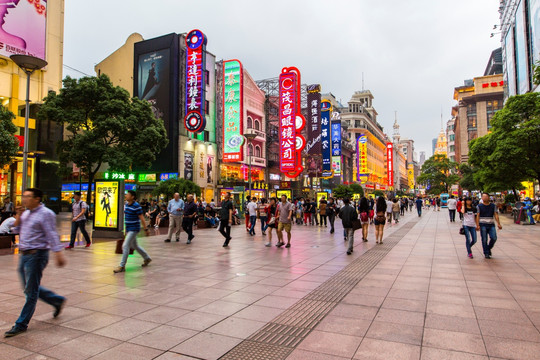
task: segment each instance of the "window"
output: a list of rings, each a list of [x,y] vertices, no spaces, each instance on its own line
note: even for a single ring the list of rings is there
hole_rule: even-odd
[[[248,152],[249,156],[253,156],[253,146],[254,145],[250,144],[248,146]]]
[[[205,130],[203,132],[204,140],[205,142],[209,142],[209,131]]]
[[[247,128],[249,129],[253,128],[253,120],[252,118],[248,116],[247,121]]]
[[[449,141],[455,141],[455,136],[456,135],[453,134],[449,135]]]
[[[205,70],[205,79],[206,85],[210,85],[210,72],[207,70]]]
[[[478,136],[476,129],[474,130],[469,130],[468,133],[468,141],[470,141],[476,139]]]
[[[255,156],[257,157],[261,157],[261,147],[258,145],[256,145],[255,148]]]
[[[210,108],[209,102],[208,100],[205,100],[205,114],[209,115],[209,106]]]
[[[469,104],[467,107],[467,119],[468,129],[471,130],[476,130],[477,126],[477,125],[476,104]]]
[[[494,101],[488,101],[486,105],[487,121],[487,127],[491,129],[491,119],[496,112],[502,108],[502,101],[496,100],[492,100]]]
[[[260,130],[260,122],[257,120],[255,120],[254,125],[255,130]]]
[[[449,148],[449,152],[455,152],[455,145],[450,145]]]

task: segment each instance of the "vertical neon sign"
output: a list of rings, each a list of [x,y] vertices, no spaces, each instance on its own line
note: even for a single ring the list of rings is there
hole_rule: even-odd
[[[279,120],[280,162],[280,171],[290,178],[296,177],[303,171],[303,167],[301,163],[301,151],[304,149],[306,142],[304,138],[300,133],[305,125],[305,120],[301,112],[301,105],[300,96],[301,92],[300,85],[300,73],[298,69],[293,66],[288,68],[283,68],[279,80],[279,103],[280,109]]]
[[[330,116],[332,108],[330,101],[326,100],[321,100],[321,137],[322,159],[322,177],[331,177],[333,173],[331,165],[331,137]]]
[[[186,38],[186,68],[185,91],[186,95],[184,124],[187,130],[191,132],[198,133],[202,132],[205,128],[206,124],[205,113],[205,86],[206,82],[205,75],[205,50],[207,42],[206,36],[199,30],[196,29],[189,32]]]
[[[331,151],[332,157],[332,169],[335,176],[341,175],[341,121],[339,118],[331,121],[331,139],[332,147]],[[336,116],[339,117],[339,114]]]
[[[243,145],[244,141],[243,132],[243,70],[241,62],[237,60],[229,60],[223,62],[223,131],[223,162],[235,162],[243,160]]]
[[[367,145],[368,139],[366,135],[362,134],[357,138],[357,180],[362,183],[366,183],[369,175],[368,171],[367,160]]]
[[[393,186],[394,182],[394,177],[393,156],[393,144],[390,142],[388,142],[386,148],[387,146],[387,185],[389,186]]]

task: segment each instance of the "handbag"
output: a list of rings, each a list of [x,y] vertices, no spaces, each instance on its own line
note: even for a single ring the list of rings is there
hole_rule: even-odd
[[[361,222],[359,219],[355,219],[351,221],[353,230],[357,230],[361,228],[362,227]]]
[[[274,224],[276,219],[275,216],[271,216],[271,217],[267,223],[268,225],[272,225]]]
[[[461,235],[465,235],[465,230],[463,226],[462,226],[459,231],[460,236]]]

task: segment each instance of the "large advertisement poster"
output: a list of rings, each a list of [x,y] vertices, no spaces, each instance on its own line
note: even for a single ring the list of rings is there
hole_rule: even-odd
[[[119,187],[119,182],[113,181],[100,181],[95,184],[96,193],[95,202],[95,211],[94,228],[101,228],[116,229],[118,225],[118,205],[120,195],[118,191]]]
[[[223,158],[223,162],[234,162],[243,161],[243,146],[244,142],[243,131],[243,73],[242,64],[237,60],[230,60],[223,62]]]
[[[332,154],[332,171],[334,172],[334,176],[341,176],[341,121],[338,113],[335,113],[335,115],[336,119],[331,121],[331,132]]]
[[[387,148],[387,185],[389,186],[393,186],[394,182],[394,171],[393,150],[393,144],[389,142],[386,146]]]
[[[28,55],[44,59],[46,55],[46,24],[47,0],[5,0],[0,3],[0,55],[8,57],[15,54]]]
[[[516,80],[515,69],[514,46],[514,29],[515,28],[511,27],[506,35],[504,42],[505,56],[506,59],[505,64],[505,73],[508,92],[508,96],[512,96],[516,94]]]
[[[168,116],[165,115],[168,111],[169,103],[169,49],[165,49],[145,54],[139,56],[138,65],[137,93],[139,98],[147,101],[151,104],[152,110],[155,116],[164,120],[165,129],[168,129]]]
[[[412,164],[408,164],[407,172],[408,182],[408,186],[409,190],[414,190],[415,185],[414,172],[414,165]]]
[[[292,190],[284,189],[280,189],[276,190],[276,197],[278,201],[278,204],[281,200],[281,196],[284,195],[290,200],[292,199]]]
[[[527,53],[527,46],[525,24],[524,0],[522,0],[519,5],[516,12],[515,35],[516,66],[517,72],[517,86],[518,94],[523,94],[529,91],[529,85],[530,85],[528,68],[529,68]]]
[[[360,134],[357,139],[357,180],[363,184],[368,181],[369,171],[367,161],[367,147],[368,139],[366,135]]]
[[[531,48],[533,63],[536,64],[540,59],[540,0],[529,0],[529,18],[530,30]]]
[[[192,181],[194,180],[193,177],[194,153],[185,152],[184,155],[184,179]]]
[[[321,153],[321,133],[320,122],[321,118],[320,113],[321,112],[320,105],[321,102],[320,85],[309,85],[308,88],[307,100],[308,108],[308,127],[307,132],[308,136],[306,148],[306,153],[315,155]]]
[[[207,170],[207,183],[209,184],[213,183],[213,171],[214,157],[212,156],[208,156],[207,159],[207,166],[206,164]]]

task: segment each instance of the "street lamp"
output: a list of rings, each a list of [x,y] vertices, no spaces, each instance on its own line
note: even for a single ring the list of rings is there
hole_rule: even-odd
[[[27,77],[26,97],[25,118],[24,138],[23,157],[23,168],[22,191],[24,191],[27,187],[28,167],[27,162],[28,158],[29,128],[29,105],[30,101],[29,97],[30,85],[30,77],[35,70],[41,69],[48,64],[45,60],[35,57],[27,55],[11,55],[10,59],[14,62],[26,73]]]
[[[250,152],[249,144],[250,145],[251,145],[253,140],[257,137],[257,134],[251,133],[247,133],[249,134],[244,134],[244,138],[247,140],[248,144],[248,154],[249,158],[248,163],[249,167],[248,172],[248,185],[249,193],[251,196],[251,159],[252,155]]]

